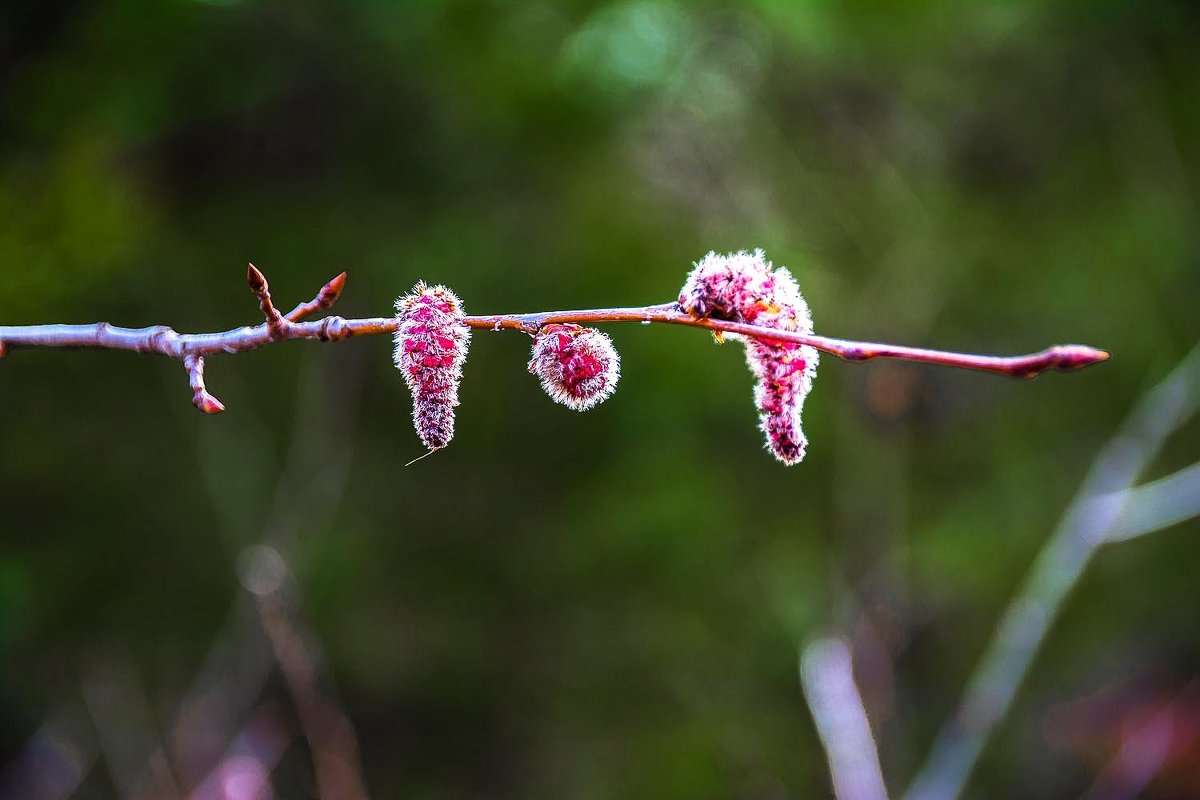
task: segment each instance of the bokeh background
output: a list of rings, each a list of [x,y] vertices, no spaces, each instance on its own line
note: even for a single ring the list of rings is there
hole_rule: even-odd
[[[1,785],[10,797],[340,797],[460,798],[801,798],[830,796],[829,770],[798,680],[797,649],[814,636],[846,637],[892,793],[899,797],[952,712],[1003,611],[1099,452],[1131,408],[1200,338],[1200,13],[1186,2],[579,2],[32,0],[0,6],[0,324],[95,321],[214,331],[260,320],[243,271],[254,260],[286,308],[348,270],[341,315],[380,316],[419,278],[449,284],[474,314],[667,302],[703,253],[759,247],[798,276],[822,334],[1009,354],[1071,340],[1111,349],[1109,364],[1025,383],[943,368],[824,359],[806,413],[808,460],[785,469],[762,449],[741,350],[692,329],[610,325],[624,362],[618,394],[586,415],[554,406],[525,371],[529,339],[517,333],[475,333],[452,447],[406,468],[422,452],[387,338],[283,345],[209,361],[209,387],[230,409],[218,418],[196,414],[179,364],[122,352],[19,351],[0,364],[0,729]],[[1140,790],[1145,797],[1200,797],[1200,618],[1197,595],[1200,525],[1194,520],[1097,554],[966,788],[968,797],[1132,796],[1119,767],[1146,721],[1168,709],[1173,723]],[[1162,476],[1197,460],[1200,425],[1173,435],[1146,476]]]

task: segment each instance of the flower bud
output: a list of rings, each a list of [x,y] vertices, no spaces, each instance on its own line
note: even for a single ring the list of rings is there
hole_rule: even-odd
[[[619,356],[608,336],[596,329],[582,327],[576,324],[550,324],[541,328],[535,336],[528,371],[540,377],[543,388],[552,399],[572,409],[580,411],[588,410],[611,396],[619,378]]]
[[[410,293],[397,299],[395,306],[400,324],[395,334],[394,363],[403,375],[413,397],[413,417],[415,429],[425,446],[432,450],[445,447],[454,436],[454,408],[459,404],[458,391],[469,343],[470,329],[459,322],[463,316],[462,304],[455,294],[442,285],[430,287],[419,281]]]
[[[682,310],[697,317],[733,321],[793,332],[812,333],[813,329],[809,308],[791,274],[785,268],[774,269],[759,248],[751,253],[742,252],[727,255],[709,254],[694,266],[680,293],[679,304]],[[801,429],[801,413],[804,401],[811,388],[819,353],[810,346],[758,337],[724,336],[745,342],[747,362],[757,381],[754,397],[767,447],[782,462],[789,465],[797,463],[805,456],[807,440]]]
[[[818,356],[813,348],[792,343],[756,339],[747,343],[747,360],[752,372],[758,380],[754,396],[760,419],[760,428],[766,436],[766,447],[784,464],[791,465],[803,460],[808,442],[801,428],[801,415],[804,401],[811,388]]]
[[[697,317],[719,319],[753,324],[760,314],[771,309],[776,292],[776,281],[763,251],[757,248],[753,253],[742,252],[721,256],[712,251],[694,265],[681,290],[678,301],[682,310]]]

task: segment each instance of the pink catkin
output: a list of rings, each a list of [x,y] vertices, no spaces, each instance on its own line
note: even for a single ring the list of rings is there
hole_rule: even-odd
[[[400,325],[395,334],[394,361],[412,393],[414,426],[423,443],[431,450],[445,447],[453,437],[455,420],[454,409],[459,404],[458,391],[469,343],[470,329],[460,323],[463,313],[462,303],[453,292],[443,286],[429,286],[419,281],[410,293],[397,299],[395,306]]]
[[[551,324],[543,327],[535,336],[528,371],[539,376],[547,394],[557,402],[578,411],[588,410],[611,396],[619,378],[619,356],[608,336],[593,328],[586,328],[576,324]]]
[[[679,297],[680,308],[694,316],[735,321],[795,332],[813,333],[810,311],[794,279],[785,268],[773,269],[762,250],[724,255],[710,253],[697,263],[685,282]],[[783,463],[791,465],[804,459],[807,443],[801,427],[801,415],[804,401],[811,388],[818,360],[818,352],[809,346],[760,338],[733,337],[745,341],[747,362],[757,381],[754,397],[767,447]]]

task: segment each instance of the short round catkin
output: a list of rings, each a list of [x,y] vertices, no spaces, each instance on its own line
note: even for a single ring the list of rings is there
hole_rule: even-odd
[[[394,337],[394,363],[403,375],[413,397],[413,416],[414,426],[423,443],[431,450],[445,447],[454,436],[454,408],[459,405],[458,390],[470,340],[470,329],[461,323],[463,312],[462,303],[453,292],[443,286],[429,286],[419,281],[411,292],[397,299],[395,306],[400,323]]]
[[[575,324],[550,324],[540,329],[534,338],[528,370],[540,378],[544,390],[556,402],[578,411],[588,410],[613,395],[619,376],[620,358],[609,337],[600,331]]]
[[[800,333],[812,333],[813,327],[809,308],[790,272],[784,268],[774,269],[762,250],[721,255],[711,252],[695,265],[680,292],[679,303],[682,310],[696,317],[727,320]],[[804,458],[808,441],[801,430],[801,414],[805,398],[811,389],[818,360],[818,352],[810,346],[762,338],[726,336],[744,341],[748,365],[757,381],[754,397],[767,447],[779,460],[788,465],[797,463]]]

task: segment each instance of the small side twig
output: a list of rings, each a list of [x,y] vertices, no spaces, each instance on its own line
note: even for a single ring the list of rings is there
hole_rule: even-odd
[[[315,312],[330,309],[339,298],[344,288],[347,277],[347,273],[343,271],[324,285],[313,300],[300,303],[284,316],[289,322],[298,322]]]
[[[843,640],[831,638],[812,641],[803,650],[800,665],[802,685],[828,759],[836,797],[840,800],[886,800],[887,795],[876,747],[862,700],[854,681],[850,648]]]
[[[225,407],[223,403],[207,391],[204,378],[204,358],[194,354],[189,354],[183,357],[183,364],[188,374],[189,380],[189,385],[193,392],[193,405],[202,412],[206,414],[216,414],[224,411]]]
[[[273,339],[283,339],[286,335],[286,324],[282,315],[275,307],[273,303],[268,283],[263,273],[256,268],[253,264],[249,262],[247,272],[247,282],[250,288],[259,300],[260,309],[266,319],[267,326]]]

